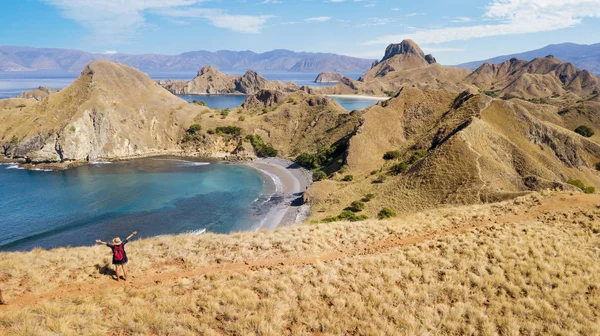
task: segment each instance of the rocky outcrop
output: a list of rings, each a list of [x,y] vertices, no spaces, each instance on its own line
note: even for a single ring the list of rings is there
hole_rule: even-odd
[[[174,96],[159,86],[144,73],[124,65],[103,61],[96,61],[87,66],[75,82],[61,91],[48,95],[45,99],[33,103],[14,105],[24,100],[16,99],[6,100],[0,107],[0,143],[4,143],[4,153],[7,157],[22,158],[33,163],[52,162],[87,161],[164,153],[179,150],[178,142],[184,130],[183,125],[188,125],[198,113],[206,109],[186,102]]]
[[[287,96],[287,94],[279,91],[271,90],[261,90],[255,94],[248,97],[242,105],[243,110],[244,109],[250,110],[267,107],[271,108],[275,106],[284,102],[284,100]]]
[[[398,44],[390,44],[386,49],[385,54],[381,62],[383,62],[394,57],[398,55],[405,55],[409,54],[417,56],[425,59],[425,54],[421,49],[414,41],[407,39]]]
[[[318,75],[314,81],[316,83],[336,83],[340,81],[344,76],[342,74],[330,72],[323,72]]]
[[[38,88],[24,92],[17,97],[19,98],[30,99],[34,99],[39,101],[43,99],[49,95],[53,93],[58,92],[58,90],[48,87],[39,86]]]
[[[284,92],[292,92],[300,89],[295,83],[285,83],[278,81],[269,81],[255,71],[249,70],[242,76],[234,76],[225,74],[210,66],[205,66],[199,71],[197,76],[192,80],[188,82],[182,81],[160,81],[157,83],[174,94],[204,95],[202,94],[245,94],[249,95],[254,94],[262,90],[276,90]]]

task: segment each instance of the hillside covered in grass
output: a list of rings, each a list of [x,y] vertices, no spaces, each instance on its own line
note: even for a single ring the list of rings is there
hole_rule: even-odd
[[[533,334],[599,334],[598,315],[600,304],[600,229],[598,225],[600,196],[577,193],[541,193],[502,203],[433,210],[385,221],[307,225],[280,229],[272,232],[240,233],[231,235],[167,236],[133,242],[128,245],[130,280],[116,282],[108,268],[110,251],[102,246],[0,254],[0,285],[9,304],[0,308],[0,334],[15,335],[137,335],[231,335],[254,334],[264,335],[463,334],[502,335]]]

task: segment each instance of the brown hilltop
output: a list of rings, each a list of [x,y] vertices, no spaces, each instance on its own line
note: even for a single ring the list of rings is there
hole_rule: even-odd
[[[23,157],[35,162],[75,161],[143,155],[176,149],[176,143],[180,136],[183,124],[188,124],[202,108],[193,106],[174,96],[159,86],[145,74],[131,67],[106,61],[94,61],[86,67],[79,77],[68,87],[56,93],[50,94],[40,102],[20,99],[9,99],[0,101],[0,141],[7,143],[4,147],[6,156]]]
[[[320,89],[321,92],[331,94],[368,94],[373,95],[396,94],[402,87],[411,86],[423,89],[445,89],[460,91],[470,87],[464,80],[469,74],[469,70],[443,66],[437,62],[432,55],[426,55],[414,41],[405,40],[400,43],[388,46],[382,60],[373,64],[372,68],[360,77],[358,81],[343,79],[334,87]]]
[[[586,70],[580,70],[570,63],[565,63],[554,57],[549,56],[542,58],[537,58],[529,62],[513,58],[500,64],[485,63],[473,72],[465,81],[475,84],[480,89],[489,91],[495,95],[502,97],[508,97],[539,98],[564,96],[565,94],[570,93],[580,96],[586,96],[600,92],[600,78]]]
[[[184,81],[160,81],[159,83],[165,88],[174,94],[196,94],[200,95],[205,94],[254,94],[261,90],[276,90],[289,92],[298,90],[300,88],[292,83],[285,83],[278,81],[269,81],[253,70],[248,70],[243,76],[233,76],[222,73],[215,68],[210,66],[205,66],[199,70],[198,74],[195,78],[188,82]]]
[[[547,188],[578,190],[565,183],[570,179],[580,179],[587,186],[600,186],[600,180],[594,166],[600,159],[600,146],[595,138],[585,138],[564,127],[565,123],[558,114],[558,107],[534,104],[522,100],[508,101],[498,100],[473,91],[459,94],[445,90],[422,90],[415,88],[404,88],[397,97],[363,111],[361,125],[349,142],[345,173],[353,176],[354,182],[340,182],[342,175],[334,175],[332,180],[315,183],[307,192],[307,198],[323,212],[315,217],[339,214],[345,206],[369,193],[377,194],[377,198],[367,204],[366,214],[373,216],[384,206],[399,212],[407,212],[449,204],[468,204],[496,201]],[[382,158],[387,151],[399,151],[399,158],[386,161]]]

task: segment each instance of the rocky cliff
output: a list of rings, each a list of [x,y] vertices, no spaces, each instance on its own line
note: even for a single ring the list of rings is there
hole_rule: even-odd
[[[270,81],[254,71],[248,70],[243,76],[233,76],[225,74],[210,66],[205,66],[199,71],[197,76],[192,80],[188,82],[182,81],[161,81],[158,83],[174,94],[196,94],[200,95],[205,94],[254,94],[262,90],[276,90],[286,92],[298,91],[299,87],[292,83],[285,83],[278,81]]]
[[[318,75],[314,81],[316,83],[336,83],[340,81],[344,76],[342,74],[330,72],[323,72]]]
[[[39,101],[43,99],[49,95],[53,93],[58,92],[58,90],[49,87],[45,87],[41,86],[37,88],[32,90],[27,91],[19,95],[18,98],[30,99],[34,99]]]
[[[25,159],[32,162],[54,162],[87,161],[161,153],[178,149],[177,144],[186,125],[205,108],[194,106],[174,96],[159,86],[145,74],[131,67],[105,61],[95,61],[86,67],[77,80],[65,89],[49,95],[39,102],[29,99],[9,99],[0,101],[0,143],[4,143],[2,150],[6,156]]]

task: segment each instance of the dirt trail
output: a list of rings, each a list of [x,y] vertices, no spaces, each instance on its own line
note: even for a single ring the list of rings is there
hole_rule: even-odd
[[[522,213],[498,217],[490,221],[465,221],[450,229],[434,231],[423,235],[381,241],[371,244],[354,248],[345,252],[333,252],[307,257],[252,261],[241,264],[229,264],[199,268],[191,270],[182,269],[175,272],[164,273],[132,279],[126,282],[117,282],[108,278],[103,278],[92,284],[73,285],[46,293],[28,294],[12,299],[8,305],[0,306],[0,312],[26,306],[34,305],[44,300],[61,300],[84,296],[100,295],[112,289],[127,286],[138,288],[153,286],[158,284],[183,278],[190,278],[215,273],[249,271],[265,268],[272,268],[286,266],[301,266],[347,258],[356,256],[383,253],[393,248],[415,244],[441,237],[460,234],[479,227],[535,220],[537,216],[547,211],[571,211],[575,208],[594,208],[600,206],[600,195],[592,195],[576,194],[572,196],[564,193],[546,199],[542,204],[536,205]]]

